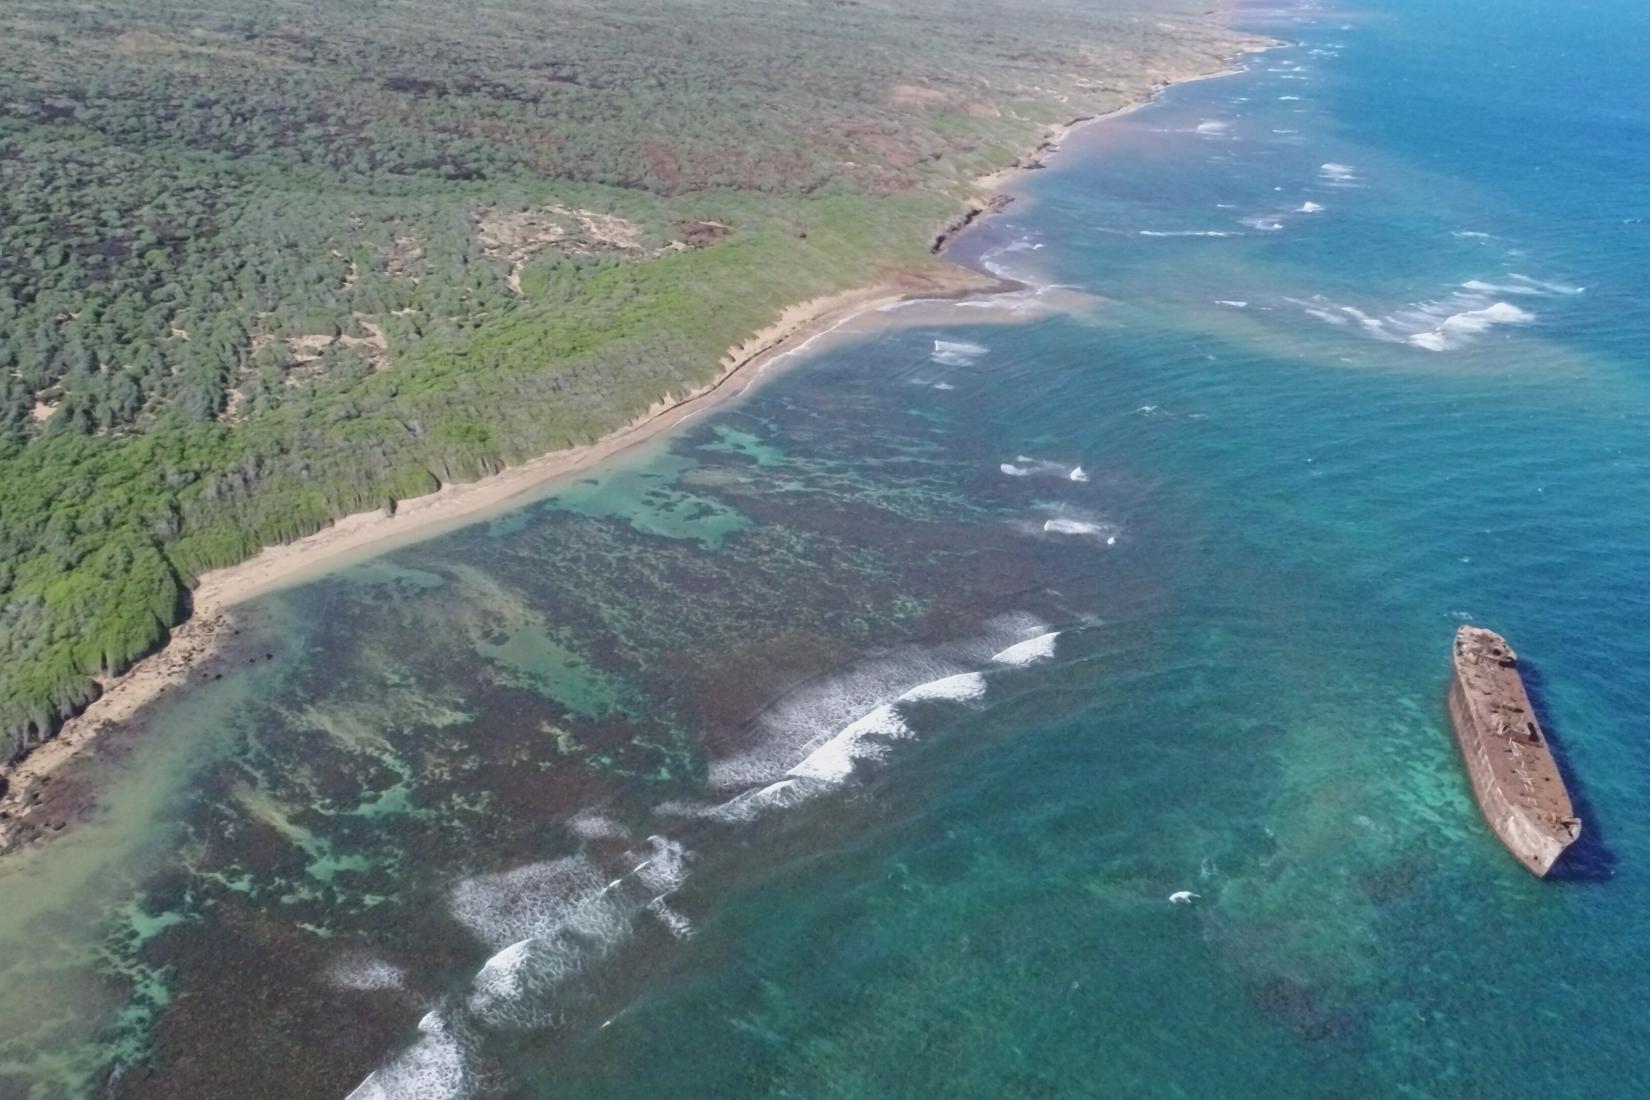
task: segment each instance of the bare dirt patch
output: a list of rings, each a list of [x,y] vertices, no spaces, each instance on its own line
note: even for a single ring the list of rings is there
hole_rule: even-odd
[[[905,108],[916,107],[924,108],[940,106],[949,102],[950,98],[945,92],[933,88],[911,84],[897,84],[890,91],[888,101],[892,106]]]
[[[360,352],[375,372],[388,366],[388,348],[383,328],[367,315],[356,313],[351,316],[364,335],[338,334],[310,334],[287,337],[285,343],[293,361],[293,369],[298,370],[321,359],[326,351],[334,346],[353,348]]]
[[[476,214],[476,234],[485,255],[505,259],[510,265],[505,279],[516,293],[521,293],[521,274],[527,263],[546,250],[554,249],[571,254],[616,253],[632,256],[650,255],[642,246],[643,227],[620,216],[558,205],[509,211],[491,207]]]
[[[425,248],[422,241],[412,236],[400,236],[381,250],[380,257],[387,274],[417,283],[427,271]]]

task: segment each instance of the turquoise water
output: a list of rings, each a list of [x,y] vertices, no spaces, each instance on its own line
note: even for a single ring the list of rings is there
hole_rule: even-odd
[[[1650,1090],[1650,825],[1642,811],[1650,785],[1650,316],[1650,87],[1640,76],[1650,19],[1639,5],[1392,1],[1347,9],[1243,9],[1243,25],[1297,43],[1074,138],[1009,211],[962,241],[958,254],[1052,291],[907,312],[777,373],[751,397],[519,511],[251,607],[224,678],[156,709],[133,744],[103,766],[103,815],[8,874],[1,932],[0,1096],[116,1095],[181,1097],[1150,1096],[1638,1097]],[[1466,620],[1501,630],[1523,654],[1588,827],[1555,881],[1535,881],[1500,848],[1476,817],[1442,711],[1450,635]]]

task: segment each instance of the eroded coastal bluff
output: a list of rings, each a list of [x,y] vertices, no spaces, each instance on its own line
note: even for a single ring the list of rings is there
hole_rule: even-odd
[[[1545,877],[1565,850],[1579,838],[1582,826],[1519,673],[1516,654],[1502,636],[1484,628],[1462,626],[1454,639],[1448,704],[1451,720],[1474,795],[1491,830],[1521,864],[1538,876]]]

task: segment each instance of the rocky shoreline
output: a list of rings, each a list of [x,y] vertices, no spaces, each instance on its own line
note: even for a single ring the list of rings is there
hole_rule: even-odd
[[[173,630],[166,646],[120,675],[99,679],[100,695],[80,714],[67,720],[54,738],[41,744],[0,777],[0,855],[61,830],[89,814],[96,806],[96,792],[87,785],[57,775],[67,763],[118,729],[130,729],[135,716],[142,707],[179,686],[223,677],[225,670],[209,666],[227,640],[240,632],[230,612],[220,611],[189,618]]]

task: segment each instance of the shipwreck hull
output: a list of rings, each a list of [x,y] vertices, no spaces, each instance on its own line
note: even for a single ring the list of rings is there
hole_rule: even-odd
[[[1455,637],[1452,676],[1448,697],[1450,718],[1474,795],[1489,827],[1519,862],[1538,876],[1546,876],[1561,854],[1579,837],[1581,829],[1546,736],[1541,729],[1516,666],[1516,654],[1497,633],[1479,628],[1463,626]]]

